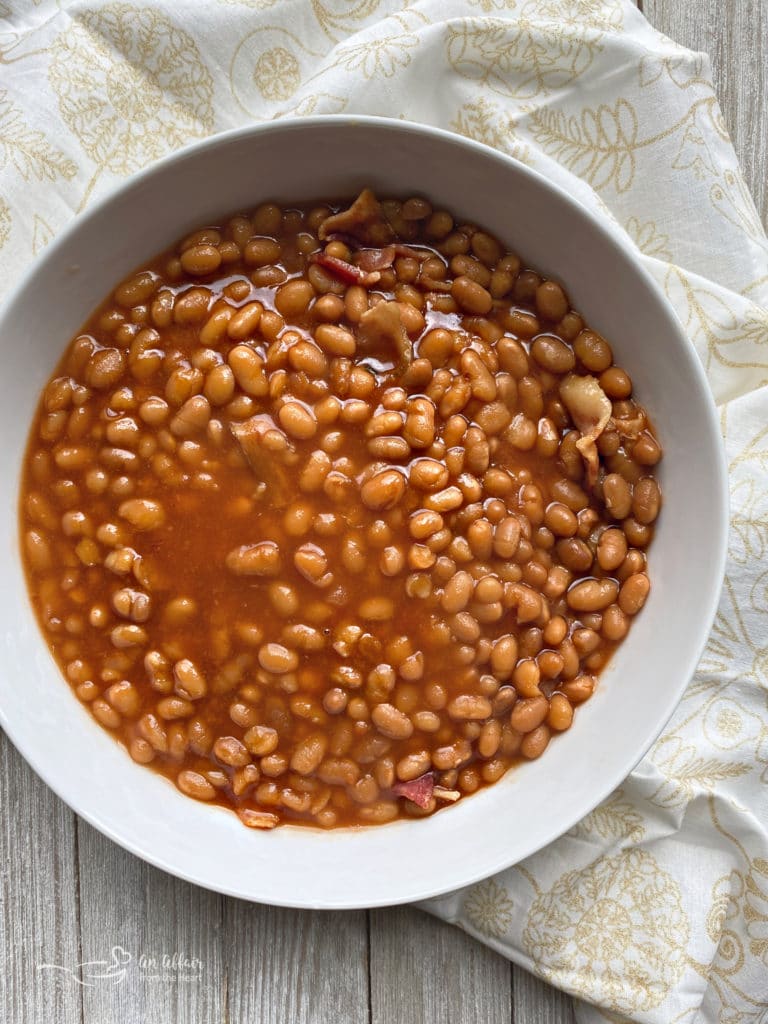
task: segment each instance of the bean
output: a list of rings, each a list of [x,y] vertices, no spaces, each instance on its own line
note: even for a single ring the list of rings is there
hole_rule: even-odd
[[[616,604],[612,604],[605,611],[602,617],[601,632],[604,638],[613,642],[618,642],[625,636],[629,628],[629,621],[627,616],[623,610]]]
[[[201,276],[214,273],[221,264],[222,260],[220,251],[215,245],[203,243],[188,247],[180,256],[181,265],[185,272],[195,276]]]
[[[244,744],[252,755],[259,757],[268,756],[272,754],[277,748],[279,740],[277,731],[273,728],[262,725],[255,725],[247,729],[243,739]]]
[[[446,613],[453,614],[462,611],[466,608],[472,596],[473,588],[473,578],[468,572],[461,570],[454,575],[446,584],[441,599],[441,606]]]
[[[280,549],[277,543],[273,541],[264,541],[249,545],[243,545],[230,551],[227,555],[225,561],[227,569],[237,575],[275,576],[280,573],[282,566],[282,559]]]
[[[643,477],[634,485],[632,497],[632,514],[639,523],[646,525],[654,522],[659,514],[661,499],[659,487],[656,481],[651,477]]]
[[[110,638],[113,645],[119,649],[129,648],[142,646],[146,644],[148,639],[146,631],[144,628],[138,625],[123,623],[113,628],[110,633]]]
[[[253,336],[257,329],[263,312],[263,305],[256,300],[241,307],[228,321],[226,331],[227,335],[232,341],[241,342],[248,338]]]
[[[296,746],[290,760],[290,769],[304,776],[309,775],[317,769],[323,760],[328,746],[328,738],[324,733],[316,732],[300,741]]]
[[[205,677],[195,664],[189,659],[181,659],[173,665],[173,675],[175,683],[175,690],[178,695],[193,701],[206,696],[208,689]]]
[[[612,517],[619,520],[627,518],[630,514],[632,507],[632,493],[629,485],[626,480],[617,473],[612,473],[607,475],[603,481],[603,496],[606,508]]]
[[[489,719],[492,713],[492,704],[485,696],[467,694],[458,696],[449,702],[447,710],[451,717],[459,721],[475,721]]]
[[[599,382],[602,389],[611,400],[624,400],[629,398],[632,393],[632,383],[628,374],[622,368],[615,366],[610,366],[599,376]]]
[[[602,337],[592,330],[585,329],[578,334],[574,342],[574,351],[579,360],[590,373],[601,373],[609,368],[613,360],[613,356],[610,346]]]
[[[205,801],[213,799],[216,794],[216,790],[206,778],[201,774],[197,772],[189,770],[183,770],[177,777],[177,784],[181,791],[192,798]]]
[[[313,412],[297,401],[290,401],[282,405],[278,414],[279,422],[288,435],[297,439],[306,440],[314,436],[317,431],[317,421]]]
[[[449,476],[447,468],[439,462],[430,458],[420,458],[412,462],[409,468],[409,481],[414,488],[426,491],[438,491],[443,489],[448,482]]]
[[[519,518],[510,515],[501,520],[494,529],[493,548],[495,554],[501,558],[512,558],[518,549],[521,536],[521,524]]]
[[[603,531],[599,538],[596,551],[598,563],[604,571],[609,572],[616,570],[624,561],[628,550],[626,538],[622,530],[615,528],[610,528]]]
[[[386,470],[371,477],[361,488],[361,498],[366,507],[372,510],[385,510],[390,509],[397,505],[404,495],[406,486],[405,477],[396,470]]]
[[[490,292],[471,278],[465,275],[461,275],[453,279],[451,287],[451,294],[459,306],[469,314],[483,316],[491,310],[493,302]]]
[[[424,507],[433,511],[444,513],[452,511],[460,507],[464,502],[464,496],[462,490],[456,486],[450,486],[444,489],[428,495],[424,500]]]
[[[228,362],[238,386],[247,396],[262,397],[268,393],[268,385],[262,358],[253,349],[246,345],[238,344],[228,354]]]
[[[390,703],[382,703],[374,706],[371,712],[371,718],[378,731],[391,739],[408,739],[413,733],[413,725],[407,715],[400,711]]]
[[[568,300],[561,286],[553,281],[549,280],[543,282],[536,287],[535,298],[537,312],[546,319],[557,322],[565,316],[569,308]]]
[[[571,704],[576,704],[584,702],[591,696],[594,691],[596,681],[594,676],[583,674],[575,677],[561,686],[562,691],[569,700]]]
[[[650,581],[646,573],[638,572],[630,576],[622,583],[618,598],[618,604],[620,609],[625,615],[632,616],[638,613],[644,605],[650,591]]]
[[[546,724],[542,724],[523,737],[520,747],[520,753],[525,757],[529,759],[536,759],[542,754],[548,745],[551,735],[549,727]]]
[[[575,356],[572,348],[554,335],[538,335],[531,347],[531,354],[540,367],[551,373],[560,375],[570,372],[575,367]],[[547,286],[542,284],[542,288]]]
[[[352,357],[356,351],[356,343],[355,336],[347,330],[339,326],[331,324],[320,324],[315,330],[315,339],[319,347],[333,356]]]
[[[294,552],[294,566],[304,578],[313,583],[318,583],[323,580],[327,571],[328,563],[327,557],[322,549],[316,545],[309,543],[301,546]]]
[[[651,466],[657,464],[660,459],[662,454],[661,447],[656,438],[647,430],[640,434],[632,448],[632,457],[637,464],[644,466]]]
[[[542,695],[519,700],[515,703],[510,714],[510,724],[512,728],[522,733],[528,733],[534,730],[546,719],[549,709],[549,701]]]
[[[435,438],[435,406],[429,399],[417,397],[410,401],[403,430],[403,436],[411,448],[421,449],[430,447],[433,443]]]
[[[222,736],[217,739],[213,746],[213,753],[219,761],[232,767],[242,767],[250,763],[250,755],[248,750],[244,744],[234,736]]]
[[[287,282],[278,289],[275,296],[275,309],[288,320],[298,317],[304,314],[315,296],[314,288],[308,280],[299,278]]]
[[[618,584],[613,579],[588,579],[573,584],[567,593],[566,598],[569,607],[578,612],[590,612],[601,611],[616,601],[619,591]]]
[[[428,750],[420,750],[412,753],[405,756],[398,761],[396,767],[396,776],[401,781],[411,781],[425,774],[431,768],[431,757]]]

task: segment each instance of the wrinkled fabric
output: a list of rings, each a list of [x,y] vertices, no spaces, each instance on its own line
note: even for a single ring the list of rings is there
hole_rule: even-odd
[[[524,862],[488,880],[423,905],[579,999],[579,1020],[748,1024],[768,1021],[768,710],[768,241],[744,183],[718,107],[706,56],[685,50],[654,31],[632,4],[619,0],[425,0],[403,6],[390,0],[151,0],[145,3],[0,0],[0,280],[7,289],[70,218],[124,177],[181,145],[231,127],[294,114],[357,113],[388,115],[438,125],[497,147],[545,174],[604,217],[634,246],[673,304],[707,372],[721,415],[730,472],[732,519],[726,579],[718,616],[699,669],[667,731],[618,791],[563,838]]]

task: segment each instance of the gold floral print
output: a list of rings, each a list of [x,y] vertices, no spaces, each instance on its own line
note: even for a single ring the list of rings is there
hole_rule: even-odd
[[[75,163],[55,146],[39,131],[30,127],[25,121],[21,113],[9,99],[6,90],[0,89],[0,171],[9,165],[27,182],[33,179],[53,181],[59,178],[70,180],[75,176],[77,169]]]
[[[747,302],[741,303],[741,308],[735,307],[728,293],[706,282],[699,282],[678,267],[671,266],[665,276],[664,287],[688,336],[698,349],[710,378],[717,397],[721,400],[734,396],[734,388],[739,386],[739,382],[749,380],[755,384],[755,370],[768,368],[768,310]],[[725,369],[745,372],[730,374],[722,373]]]
[[[480,83],[503,96],[518,99],[530,99],[568,85],[588,69],[602,48],[601,42],[604,32],[620,27],[623,16],[621,3],[607,4],[597,0],[529,0],[523,3],[515,20],[487,17],[478,19],[468,18],[450,25],[447,42],[448,58],[454,70],[464,77]]]
[[[635,215],[628,219],[624,225],[625,230],[635,244],[645,255],[654,257],[667,262],[672,261],[669,236],[660,231],[655,221],[647,221],[643,223]]]
[[[382,0],[342,0],[339,4],[340,9],[335,8],[332,3],[325,4],[318,0],[311,0],[311,6],[320,28],[333,42],[337,42],[345,36],[359,30],[367,20],[377,13]]]
[[[308,116],[314,114],[335,114],[343,112],[346,108],[348,103],[348,98],[326,93],[314,93],[305,96],[293,106],[280,110],[275,114],[275,118],[290,116]]]
[[[45,219],[39,214],[34,214],[32,240],[31,242],[33,255],[37,256],[49,243],[54,236],[54,232]]]
[[[133,171],[190,140],[207,135],[213,129],[212,78],[192,37],[155,9],[124,3],[111,3],[76,16],[70,28],[61,33],[51,48],[49,79],[59,101],[61,116],[97,167],[83,199],[84,205],[99,175],[105,170],[122,175]]]
[[[534,139],[544,150],[598,190],[611,186],[619,193],[625,192],[632,186],[635,176],[635,151],[638,147],[638,122],[635,107],[625,99],[619,99],[614,106],[602,105],[595,109],[585,108],[579,117],[567,117],[562,111],[541,107],[531,115],[530,129]]]
[[[679,735],[673,734],[662,737],[657,743],[649,756],[661,774],[664,780],[647,799],[660,807],[681,807],[687,805],[698,795],[712,791],[717,784],[729,779],[736,779],[750,772],[750,763],[742,761],[727,761],[702,754],[696,744],[684,742]]]
[[[253,77],[256,84],[263,97],[270,101],[285,101],[296,91],[300,83],[300,68],[299,63],[293,53],[281,46],[277,46],[262,53],[258,59],[254,68]]]
[[[538,894],[531,907],[523,934],[523,945],[544,978],[619,1012],[632,1013],[661,1005],[684,971],[690,927],[677,882],[646,849],[629,848],[614,856],[603,856],[581,869],[566,872],[548,891]]]
[[[506,889],[496,879],[490,879],[472,886],[463,903],[463,909],[471,925],[478,931],[490,937],[501,938],[506,934],[513,919],[514,904]]]
[[[449,126],[455,132],[505,152],[524,163],[530,162],[531,157],[530,148],[518,134],[516,118],[497,103],[482,97],[478,101],[467,103],[461,107]]]
[[[639,66],[639,78],[641,86],[646,87],[653,85],[663,78],[668,78],[677,88],[682,90],[694,87],[702,87],[711,91],[711,81],[705,76],[706,57],[702,54],[684,51],[660,57],[655,54],[648,54],[641,59]]]
[[[335,54],[334,66],[339,66],[350,72],[359,71],[366,80],[379,77],[390,78],[408,66],[412,59],[412,53],[420,42],[414,30],[425,22],[421,19],[403,14],[395,14],[366,32],[366,38],[358,44],[340,47]]]
[[[584,818],[572,829],[571,834],[585,838],[594,837],[609,840],[618,840],[625,839],[631,842],[639,842],[645,834],[646,830],[641,813],[625,796],[624,791],[620,788]]]

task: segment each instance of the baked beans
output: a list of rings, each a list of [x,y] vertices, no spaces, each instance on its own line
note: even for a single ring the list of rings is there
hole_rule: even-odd
[[[540,757],[594,690],[600,670],[627,633],[651,590],[645,555],[663,499],[654,471],[662,449],[626,371],[614,364],[610,344],[576,314],[562,285],[528,270],[491,235],[418,197],[379,201],[367,189],[348,207],[325,203],[285,208],[271,202],[194,233],[120,283],[72,341],[42,394],[29,439],[20,503],[21,537],[30,595],[46,640],[78,698],[137,762],[161,772],[190,798],[232,807],[248,827],[268,830],[283,822],[321,826],[368,825],[432,813],[497,780],[514,762]]]

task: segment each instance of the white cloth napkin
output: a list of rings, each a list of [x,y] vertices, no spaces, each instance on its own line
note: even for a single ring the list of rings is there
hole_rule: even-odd
[[[580,997],[579,1020],[751,1024],[768,1021],[768,287],[768,242],[741,175],[714,96],[707,57],[684,50],[653,30],[629,1],[607,0],[370,0],[149,0],[145,3],[51,0],[0,0],[0,279],[7,288],[75,213],[117,181],[175,147],[225,128],[288,114],[354,112],[407,117],[470,135],[526,162],[605,215],[640,249],[647,266],[668,294],[704,364],[721,413],[730,470],[733,518],[726,581],[719,613],[703,662],[668,730],[624,785],[566,836],[527,861],[486,881],[424,905],[547,980]]]

